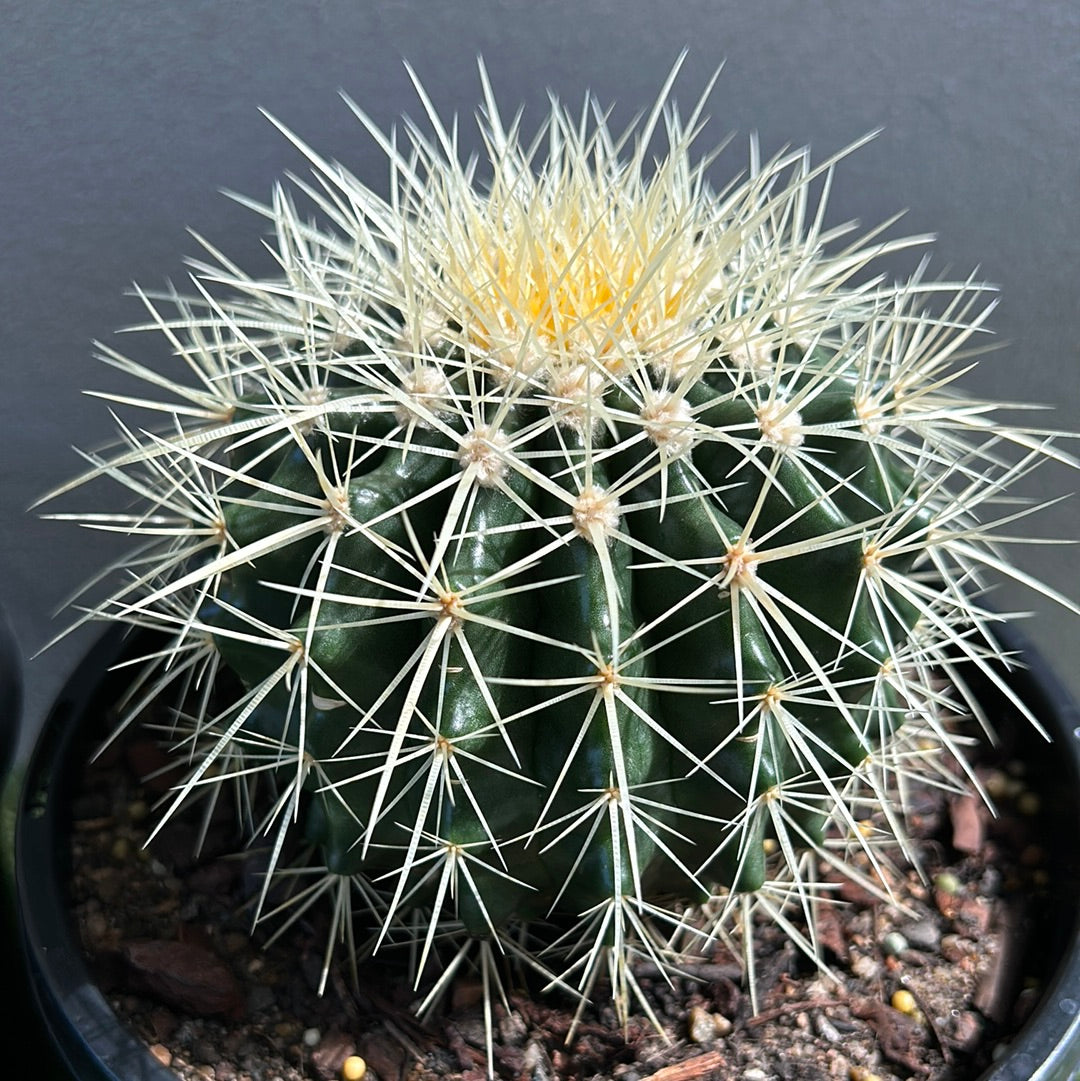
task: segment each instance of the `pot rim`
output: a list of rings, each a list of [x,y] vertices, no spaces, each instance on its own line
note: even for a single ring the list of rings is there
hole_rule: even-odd
[[[980,1076],[979,1081],[1076,1081],[1080,1060],[1080,906],[1076,902],[1080,889],[1075,865],[1071,868],[1073,909],[1071,930],[1066,934],[1062,960],[1047,983],[1034,1010],[998,1061]],[[1080,705],[1032,643],[1015,625],[1008,623],[995,628],[995,637],[1010,654],[1015,654],[1021,662],[1007,674],[1009,684],[1044,725],[1055,746],[1063,751],[1055,758],[1067,774],[1063,788],[1073,794],[1072,821],[1062,823],[1062,843],[1071,844],[1074,855],[1080,848]],[[1029,737],[1039,739],[1033,731]]]

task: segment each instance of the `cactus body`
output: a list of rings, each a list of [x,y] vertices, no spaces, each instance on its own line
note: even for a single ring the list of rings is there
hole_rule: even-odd
[[[634,144],[580,127],[556,107],[549,121],[550,160],[541,172],[487,100],[487,186],[450,154],[451,137],[439,128],[437,146],[415,133],[411,160],[392,149],[396,195],[387,203],[305,147],[320,187],[309,189],[329,226],[306,225],[280,190],[271,207],[283,277],[248,279],[229,264],[200,270],[232,291],[229,300],[171,297],[175,318],[150,308],[196,376],[195,386],[168,384],[184,405],[161,435],[137,435],[94,468],[149,502],[149,509],[109,519],[146,538],[134,575],[96,609],[97,616],[165,628],[174,638],[158,682],[230,668],[243,689],[217,714],[207,704],[189,734],[204,751],[176,802],[230,772],[267,778],[275,860],[295,819],[328,877],[352,882],[379,917],[378,939],[399,938],[422,912],[428,953],[440,926],[504,944],[509,928],[547,921],[595,929],[595,950],[570,945],[561,956],[588,990],[607,955],[618,996],[632,990],[624,961],[638,948],[664,959],[645,926],[656,917],[687,927],[685,904],[719,900],[726,921],[739,898],[809,897],[816,860],[868,844],[858,822],[876,800],[896,825],[895,783],[950,739],[939,714],[958,703],[934,675],[995,653],[989,618],[976,601],[984,570],[1002,567],[983,508],[1001,487],[1049,451],[1048,435],[992,426],[985,407],[952,394],[952,367],[983,320],[974,285],[853,283],[869,259],[912,241],[853,245],[833,256],[812,194],[833,164],[812,168],[802,151],[762,164],[755,150],[748,179],[716,196],[688,155],[695,127],[667,114],[668,153],[648,176],[645,156],[659,110]]]
[[[753,890],[764,884],[763,838],[774,830],[767,805],[791,789],[804,809],[821,806],[814,837],[820,844],[832,794],[898,727],[897,710],[872,692],[919,615],[896,585],[867,593],[868,548],[883,529],[897,529],[899,574],[906,574],[932,527],[913,468],[888,446],[835,434],[860,432],[850,393],[815,401],[835,354],[787,361],[780,346],[768,361],[778,372],[797,371],[810,404],[799,412],[797,449],[764,431],[752,383],[720,349],[708,358],[685,426],[695,442],[662,466],[635,399],[676,396],[669,376],[638,369],[634,383],[609,374],[594,406],[604,410],[608,394],[626,400],[597,425],[551,423],[552,406],[529,392],[507,405],[484,362],[453,346],[427,358],[430,381],[443,387],[446,420],[384,435],[386,447],[340,479],[346,516],[317,533],[302,531],[320,487],[320,446],[339,459],[354,455],[348,415],[318,427],[261,458],[265,482],[246,469],[221,491],[231,539],[256,557],[225,570],[200,616],[206,630],[236,630],[239,607],[301,643],[310,667],[305,703],[283,679],[272,686],[273,721],[249,720],[278,736],[283,715],[306,719],[303,751],[322,763],[346,812],[327,820],[324,844],[340,874],[414,864],[399,893],[409,892],[426,856],[459,845],[479,864],[509,871],[474,900],[512,914],[502,895],[528,895],[530,909],[575,914],[605,899],[662,890],[700,894],[719,884]],[[254,693],[278,671],[281,648],[215,635],[214,644]],[[478,430],[497,459],[497,482],[458,460]],[[452,417],[451,402],[490,399],[481,416]],[[808,701],[790,702],[786,686],[808,674],[814,687]],[[315,582],[328,535],[339,539],[324,583]],[[491,421],[498,410],[511,432],[540,432],[520,447]],[[828,419],[818,429],[804,418],[817,406]],[[656,809],[633,807],[638,794]]]

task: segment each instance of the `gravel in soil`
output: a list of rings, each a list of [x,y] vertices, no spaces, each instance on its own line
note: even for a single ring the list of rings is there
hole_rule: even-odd
[[[663,1030],[635,1015],[624,1030],[601,998],[571,1034],[574,1004],[515,989],[493,1010],[497,1076],[524,1081],[611,1079],[618,1081],[824,1081],[838,1078],[850,1081],[958,1081],[978,1076],[1037,1000],[1037,988],[1025,982],[1028,933],[1045,875],[1045,853],[1030,839],[1036,808],[1021,779],[987,764],[979,775],[1003,808],[1022,812],[992,817],[981,801],[928,788],[914,792],[909,830],[927,876],[895,860],[885,868],[899,905],[886,903],[850,881],[836,882],[836,902],[819,905],[814,931],[831,976],[809,963],[775,925],[758,928],[757,970],[758,1010],[753,1012],[740,965],[722,946],[669,980],[644,964],[635,973]],[[480,1080],[487,1075],[481,986],[473,975],[456,978],[443,1009],[424,1027],[412,1015],[417,994],[394,962],[365,962],[354,986],[342,950],[331,963],[324,993],[319,994],[327,941],[321,905],[314,905],[265,949],[266,933],[250,934],[250,902],[261,887],[262,852],[234,853],[234,823],[224,809],[214,815],[199,858],[195,859],[197,815],[173,819],[144,847],[156,816],[150,809],[169,783],[168,773],[140,782],[162,765],[156,745],[141,735],[89,768],[77,807],[73,846],[73,904],[90,965],[119,1017],[145,1041],[152,1055],[186,1081],[294,1081],[337,1078],[350,1055],[364,1059],[368,1077],[383,1081]]]

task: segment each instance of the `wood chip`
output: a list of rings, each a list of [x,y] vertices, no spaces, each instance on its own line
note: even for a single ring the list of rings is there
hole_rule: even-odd
[[[236,1019],[244,1014],[244,991],[229,967],[212,952],[196,943],[156,940],[141,942],[129,942],[122,948],[122,954],[137,983],[163,1002],[201,1016],[223,1015]]]
[[[358,1040],[357,1051],[365,1060],[369,1068],[379,1077],[380,1081],[398,1081],[403,1076],[407,1062],[407,1057],[400,1045],[388,1032],[378,1030],[364,1035]]]
[[[920,1056],[920,1050],[926,1043],[926,1030],[917,1021],[886,1004],[870,998],[852,1000],[852,1014],[867,1021],[876,1033],[882,1055],[887,1059],[903,1066],[913,1073],[924,1074],[929,1073],[929,1068]]]
[[[725,1055],[715,1050],[675,1064],[666,1066],[642,1079],[642,1081],[691,1081],[708,1077],[710,1071],[720,1069],[728,1064]]]
[[[999,947],[977,989],[973,1001],[974,1007],[992,1021],[1003,1023],[1007,1018],[1016,996],[1022,975],[1025,938],[1021,933],[1022,921],[1017,906],[1006,904],[1001,906],[1003,930]]]
[[[834,906],[823,904],[817,908],[816,921],[817,936],[820,944],[840,959],[847,960],[847,944],[845,939],[839,914]]]

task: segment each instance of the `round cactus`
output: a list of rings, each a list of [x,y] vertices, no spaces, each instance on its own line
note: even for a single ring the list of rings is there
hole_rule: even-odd
[[[108,349],[107,360],[170,392],[172,404],[120,399],[165,413],[163,428],[125,428],[122,448],[92,463],[139,501],[127,514],[80,516],[143,538],[118,587],[92,610],[96,617],[165,629],[172,642],[153,656],[131,711],[175,681],[188,691],[187,721],[175,740],[194,764],[174,803],[231,778],[266,779],[252,833],[272,837],[272,870],[295,828],[314,851],[310,893],[333,891],[341,927],[357,899],[375,918],[371,945],[419,935],[421,964],[451,932],[542,965],[558,983],[588,993],[606,971],[621,1009],[636,990],[628,959],[641,951],[667,962],[665,922],[709,940],[735,916],[808,904],[820,860],[859,875],[847,854],[878,849],[861,822],[877,806],[887,826],[903,831],[897,780],[933,765],[949,736],[941,715],[964,708],[964,680],[940,684],[963,660],[990,671],[992,618],[978,602],[985,571],[1008,573],[985,510],[1009,482],[1052,453],[1048,434],[1000,427],[986,405],[956,396],[951,383],[988,311],[977,284],[868,278],[867,263],[925,238],[882,241],[873,235],[839,250],[823,211],[835,158],[815,167],[804,150],[763,161],[754,144],[745,178],[717,192],[691,153],[703,106],[683,122],[664,91],[650,117],[622,136],[553,108],[537,140],[503,124],[485,79],[482,165],[461,162],[455,139],[428,106],[434,139],[409,124],[407,152],[358,114],[390,159],[389,200],[294,139],[313,165],[313,183],[294,182],[318,212],[309,223],[283,188],[262,211],[275,227],[277,276],[249,278],[219,253],[197,266],[192,295],[145,296],[153,329],[165,333],[193,380],[183,385]]]

